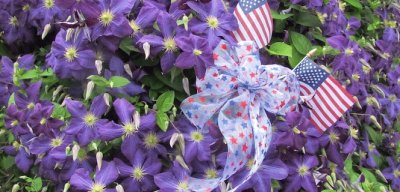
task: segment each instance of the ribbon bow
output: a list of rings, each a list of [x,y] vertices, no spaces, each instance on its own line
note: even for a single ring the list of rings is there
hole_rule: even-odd
[[[244,166],[251,160],[252,164],[248,174],[242,183],[246,181],[255,173],[262,163],[271,141],[272,129],[267,113],[282,114],[294,109],[298,103],[300,94],[300,88],[299,83],[294,73],[290,69],[277,65],[261,65],[257,48],[254,42],[247,41],[241,42],[236,46],[232,47],[225,41],[221,41],[215,49],[213,54],[215,66],[207,69],[204,79],[196,81],[199,93],[191,96],[184,100],[181,106],[182,110],[188,119],[203,132],[207,134],[209,125],[217,124],[227,144],[228,150],[226,163],[221,177],[213,179],[207,179],[189,178],[189,188],[194,191],[210,191],[215,188],[222,182],[234,174]]]

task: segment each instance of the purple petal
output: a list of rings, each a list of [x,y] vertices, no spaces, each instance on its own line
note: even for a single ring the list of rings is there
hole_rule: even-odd
[[[104,95],[99,95],[94,98],[91,105],[90,110],[96,117],[102,117],[100,116],[104,115],[108,108],[104,99]]]
[[[118,170],[121,177],[130,177],[132,174],[133,167],[130,166],[126,164],[121,160],[117,158],[115,159],[114,160],[115,164]]]
[[[115,111],[117,114],[119,118],[122,123],[128,123],[132,121],[134,112],[135,112],[135,107],[129,102],[126,99],[122,98],[120,99],[116,99],[113,104]]]
[[[124,134],[124,130],[123,127],[112,122],[108,122],[108,123],[98,126],[97,131],[98,135],[101,140],[106,141],[112,140],[116,138],[120,137]]]
[[[176,22],[172,17],[171,15],[165,12],[160,12],[157,18],[157,22],[161,32],[164,37],[171,37],[173,36],[173,32],[174,30],[177,26]]]
[[[140,142],[140,141],[139,137],[135,134],[136,135],[130,135],[127,137],[125,139],[122,143],[121,146],[121,150],[124,155],[129,161],[133,161],[135,157],[136,148],[139,146]]]
[[[85,107],[81,102],[68,99],[65,103],[68,111],[70,112],[73,117],[77,117],[80,118],[84,117],[84,116],[87,112]]]
[[[25,173],[27,173],[32,165],[33,164],[33,160],[29,157],[29,155],[26,151],[24,147],[21,147],[18,153],[15,158],[16,164],[16,165],[19,169]]]
[[[178,57],[175,64],[176,66],[183,69],[187,69],[191,68],[195,65],[195,61],[193,53],[186,52],[182,52]]]
[[[153,129],[156,127],[156,116],[155,112],[151,112],[147,114],[140,117],[140,129],[152,130]]]
[[[92,185],[93,185],[93,181],[90,179],[89,172],[86,170],[82,168],[79,169],[78,168],[72,176],[71,175],[70,181],[71,185],[75,187],[76,189],[81,190],[89,191],[90,190]]]
[[[344,36],[338,35],[336,36],[334,36],[326,39],[329,45],[336,49],[342,50],[346,49],[348,41]]]
[[[114,161],[108,162],[103,161],[101,169],[97,172],[95,177],[95,181],[105,185],[107,185],[115,181],[118,177],[118,172],[115,165]]]

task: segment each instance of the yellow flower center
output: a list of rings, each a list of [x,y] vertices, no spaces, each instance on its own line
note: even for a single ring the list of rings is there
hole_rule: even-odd
[[[144,139],[144,142],[145,148],[150,149],[151,149],[155,148],[159,141],[159,140],[156,134],[152,132],[148,134],[147,134]]]
[[[328,16],[326,13],[323,13],[317,12],[317,15],[322,24],[324,24],[326,19]]]
[[[293,128],[293,132],[296,134],[300,134],[301,132],[298,128],[297,126]]]
[[[29,4],[25,4],[22,8],[23,11],[29,11],[30,9],[30,5]]]
[[[193,53],[195,56],[200,56],[202,53],[202,51],[198,49],[195,49],[194,48]]]
[[[300,168],[299,166],[297,171],[300,176],[305,176],[309,173],[308,169],[309,171],[309,167],[305,165],[301,165]]]
[[[199,142],[203,140],[204,138],[203,134],[198,131],[193,131],[191,134],[191,139],[196,142]]]
[[[339,139],[339,136],[335,133],[334,132],[330,132],[329,137],[329,138],[332,143],[336,143]]]
[[[352,127],[349,129],[349,135],[354,138],[357,139],[358,139],[358,130]]]
[[[107,26],[113,21],[114,15],[109,9],[103,11],[102,12],[99,18],[100,21],[103,26]]]
[[[348,49],[345,49],[345,54],[350,56],[351,55],[355,52],[350,48],[346,48]]]
[[[33,109],[35,105],[35,104],[31,102],[31,104],[30,102],[27,106],[28,109]]]
[[[372,151],[376,148],[374,144],[369,144],[368,146],[368,150],[371,151]]]
[[[21,144],[16,141],[14,141],[12,145],[14,148],[14,149],[19,150],[21,146]]]
[[[77,49],[74,47],[70,47],[66,48],[64,55],[64,56],[68,62],[72,62],[73,61],[77,58],[78,58],[78,56]]]
[[[13,120],[11,123],[12,128],[13,127],[17,126],[19,122],[17,121],[19,120]]]
[[[369,74],[371,70],[371,68],[365,65],[362,66],[363,71],[365,74]]]
[[[105,186],[101,184],[95,183],[94,183],[91,188],[90,192],[103,192],[105,191],[104,187],[105,189]]]
[[[168,53],[168,51],[173,52],[177,50],[177,47],[175,42],[173,38],[169,37],[167,38],[165,38],[163,43],[164,47],[164,48]]]
[[[217,178],[218,174],[216,170],[214,169],[207,169],[205,172],[205,176],[208,180],[209,179]]]
[[[188,182],[184,181],[180,181],[177,186],[177,191],[188,190],[189,188]]]
[[[136,20],[131,20],[129,23],[129,24],[131,28],[135,33],[139,31],[140,30],[140,26],[138,26],[136,22],[134,21]]]
[[[55,5],[54,0],[44,0],[43,3],[44,7],[48,9],[52,9],[50,8],[54,7],[54,3]]]
[[[391,102],[393,102],[393,103],[397,101],[397,99],[396,95],[392,94],[388,97]]]
[[[400,170],[396,169],[393,171],[393,175],[397,178],[400,177]]]
[[[83,119],[86,125],[87,124],[89,126],[93,126],[96,122],[97,121],[97,117],[93,114],[91,113],[89,113],[85,115]]]
[[[213,16],[208,16],[206,20],[208,25],[211,29],[215,29],[218,28],[219,24],[219,22],[217,18]]]
[[[135,127],[134,123],[130,122],[125,124],[124,123],[123,129],[124,127],[125,134],[126,134],[128,135],[133,133],[137,131]]]
[[[63,141],[62,139],[57,137],[57,138],[52,139],[51,141],[51,145],[53,148],[57,147],[61,145]]]
[[[146,174],[142,168],[140,167],[135,167],[133,170],[132,174],[131,176],[137,181],[141,181]]]
[[[40,125],[43,125],[47,123],[47,119],[46,118],[42,118],[40,121]]]
[[[344,11],[346,7],[346,3],[344,2],[339,1],[339,9],[342,11]]]
[[[14,17],[10,17],[9,20],[9,24],[13,26],[18,26],[19,24],[19,22],[16,16],[12,16]]]
[[[352,79],[355,81],[359,81],[360,77],[360,75],[358,74],[352,74]]]

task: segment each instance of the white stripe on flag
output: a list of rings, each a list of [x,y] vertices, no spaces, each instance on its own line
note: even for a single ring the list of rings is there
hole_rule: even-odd
[[[237,42],[242,41],[243,41],[237,31],[233,31],[232,34],[233,34],[235,39]]]
[[[234,12],[234,16],[238,19],[239,25],[239,30],[238,28],[237,33],[239,33],[243,34],[244,38],[243,40],[251,40],[251,39],[244,28],[243,23],[240,22],[238,16],[238,9],[242,9],[240,7],[239,5],[239,8],[237,8]],[[237,40],[241,40],[241,38],[239,39],[235,39]]]
[[[340,117],[342,113],[341,109],[336,108],[337,101],[336,103],[337,98],[335,96],[329,95],[327,94],[331,93],[331,90],[328,89],[328,93],[325,92],[324,87],[325,83],[322,83],[320,87],[319,87],[317,91],[318,91],[322,98],[322,99],[326,100],[326,104],[327,102],[329,106],[326,106],[331,109],[336,115],[334,116],[339,117]]]
[[[335,122],[337,120],[335,116],[333,115],[329,109],[330,107],[329,102],[330,104],[330,100],[323,99],[326,101],[324,102],[320,97],[320,95],[317,89],[317,95],[316,93],[314,97],[315,99],[315,103],[316,101],[319,105],[323,113],[320,115],[322,115],[326,118],[332,120],[332,122]],[[327,105],[324,104],[327,103]]]
[[[264,17],[266,17],[266,19],[268,22],[269,26],[269,30],[271,30],[271,35],[272,33],[273,27],[273,20],[270,16],[270,13],[271,11],[268,5],[266,4],[262,6],[262,11],[263,9],[265,13]],[[269,37],[269,41],[271,40],[272,36],[272,35]]]
[[[326,93],[326,97],[323,98],[328,98],[328,93],[332,98],[334,100],[330,100],[335,104],[340,107],[340,109],[336,108],[336,105],[335,108],[339,113],[339,114],[337,113],[335,114],[338,114],[340,117],[342,113],[347,110],[346,108],[340,101],[333,93],[335,90],[332,90],[328,85],[327,87],[326,83],[322,83],[320,88],[324,93],[325,95]]]
[[[268,27],[267,26],[266,17],[261,13],[260,9],[256,9],[254,12],[254,14],[258,16],[259,19],[260,17],[261,26],[262,30],[265,35],[265,40],[266,44],[268,44],[270,36],[270,32],[271,33]]]
[[[332,81],[330,78],[327,78],[326,81],[328,83],[335,89],[335,93],[336,91],[341,97],[342,98],[343,98],[348,105],[349,106],[350,106],[354,103],[341,91],[340,91],[341,89],[333,82]]]
[[[259,20],[258,20],[254,14],[254,12],[251,12],[248,14],[250,18],[248,19],[252,19],[257,28],[254,30],[258,30],[258,33],[261,35],[257,38],[260,39],[261,45],[261,47],[260,48],[264,46],[266,44],[267,40],[265,39],[265,35],[263,29],[262,31],[263,26],[261,26],[261,24]]]
[[[314,101],[315,96],[313,99],[309,100],[310,105],[311,103],[312,111],[315,112],[315,117],[316,115],[317,119],[321,120],[322,122],[323,123],[327,125],[330,125],[330,123],[328,119],[324,116],[322,111],[319,108]]]
[[[261,43],[259,38],[258,37],[258,36],[247,17],[244,13],[240,6],[239,7],[241,8],[237,9],[238,13],[242,19],[244,23],[247,27],[246,28],[250,31],[251,35],[255,38],[253,40],[256,42],[259,47],[259,48],[263,47],[262,43]]]
[[[316,125],[317,126],[316,128],[321,130],[324,131],[326,130],[325,126],[323,125],[322,124],[316,117],[313,112],[315,111],[311,111],[310,115],[311,119]]]

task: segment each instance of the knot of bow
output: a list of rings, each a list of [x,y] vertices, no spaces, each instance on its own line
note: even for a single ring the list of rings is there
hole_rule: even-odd
[[[249,41],[241,42],[236,46],[231,46],[225,41],[221,41],[214,50],[213,55],[215,66],[208,68],[204,78],[197,81],[196,85],[199,93],[191,96],[183,101],[181,108],[186,117],[203,132],[207,133],[210,126],[214,124],[218,126],[227,144],[228,152],[225,166],[219,178],[211,179],[189,178],[189,188],[194,191],[206,191],[214,189],[222,182],[234,174],[244,166],[251,160],[252,165],[242,183],[248,180],[257,170],[260,166],[264,158],[270,144],[272,133],[272,128],[266,112],[277,114],[285,114],[286,112],[294,109],[298,103],[300,95],[300,89],[299,82],[294,73],[290,69],[277,65],[261,65],[257,47],[254,43]]]

